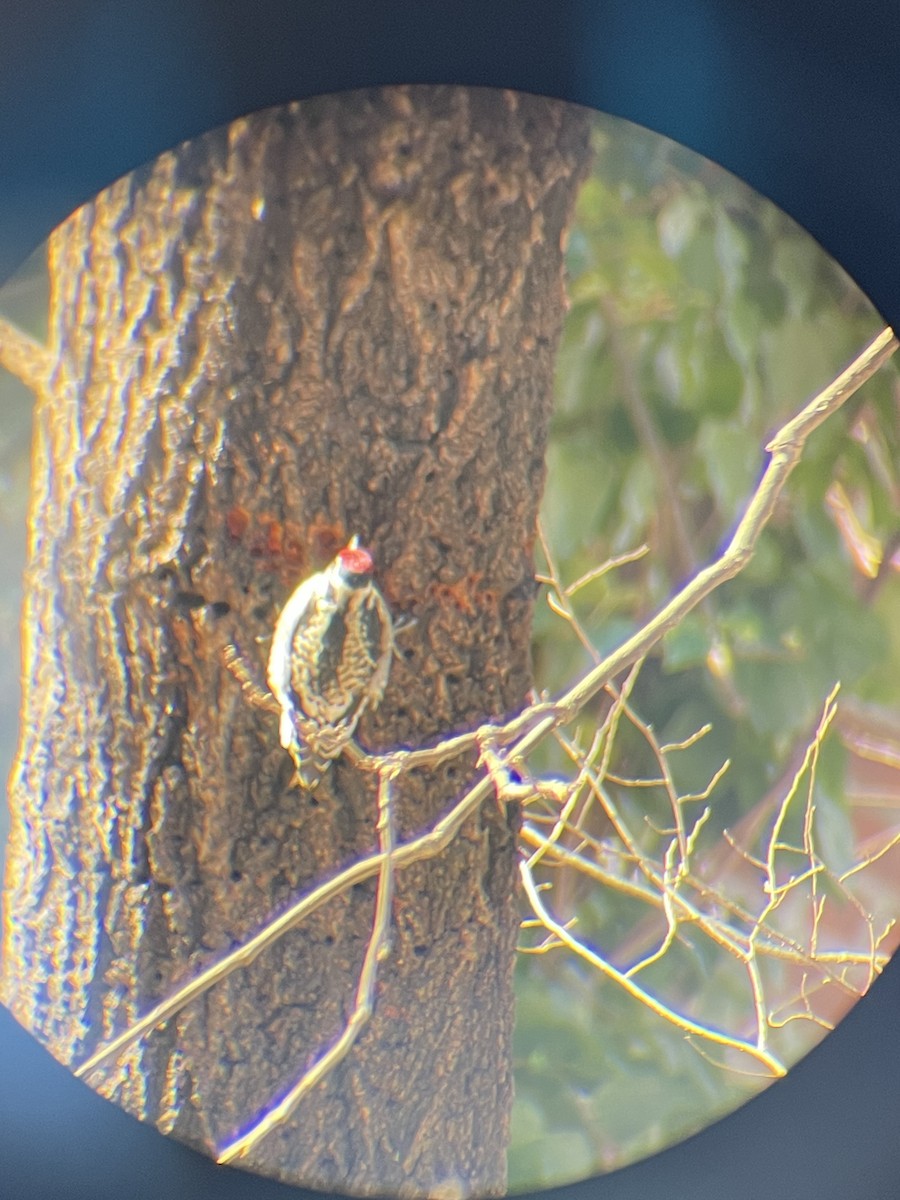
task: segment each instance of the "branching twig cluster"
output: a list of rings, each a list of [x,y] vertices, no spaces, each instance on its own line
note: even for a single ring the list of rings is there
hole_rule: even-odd
[[[710,797],[730,766],[726,760],[699,793],[681,794],[676,789],[670,760],[709,733],[709,725],[677,744],[662,745],[629,701],[641,665],[636,664],[619,690],[610,685],[612,705],[586,750],[557,730],[555,736],[575,766],[574,777],[565,789],[536,788],[520,837],[531,853],[521,861],[522,882],[534,916],[524,926],[542,939],[525,950],[543,955],[560,946],[568,949],[692,1039],[699,1049],[706,1041],[754,1059],[772,1076],[783,1075],[787,1067],[769,1046],[769,1033],[800,1017],[828,1027],[811,1004],[812,993],[830,983],[854,997],[862,994],[889,958],[881,948],[893,923],[878,929],[846,885],[850,876],[876,861],[884,847],[839,876],[830,870],[815,848],[814,787],[819,752],[836,712],[837,685],[828,697],[815,735],[763,838],[760,854],[738,849],[760,884],[755,908],[730,896],[725,884],[707,878],[697,846],[712,812]],[[679,940],[691,950],[698,933],[723,950],[747,974],[749,1036],[722,1031],[719,1012],[705,1022],[680,1012],[635,979],[664,958]],[[576,918],[565,922],[554,916],[546,898],[561,871],[569,871],[649,908],[658,918],[649,923],[650,946],[627,967],[575,935]],[[825,879],[858,913],[865,944],[825,950],[818,943],[827,899],[819,879]],[[630,779],[615,772],[614,751],[621,721],[627,721],[641,735],[658,767],[658,775]],[[767,998],[764,966],[767,959],[794,966],[802,975],[798,997],[772,1005]],[[641,802],[620,803],[618,797],[632,795],[639,789],[662,792],[671,816],[663,828],[655,828]],[[799,807],[802,838],[798,845],[785,838],[786,825]],[[808,934],[798,935],[797,904],[809,904]],[[591,833],[595,808],[612,834],[606,839]],[[562,584],[551,575],[558,612],[564,609]],[[625,809],[644,813],[640,829]]]
[[[724,764],[698,795],[680,795],[673,780],[672,759],[707,732],[704,728],[679,745],[661,745],[629,701],[642,662],[663,636],[702,600],[745,567],[810,434],[851,396],[898,347],[891,330],[884,330],[836,380],[781,429],[769,445],[770,461],[727,548],[617,650],[601,660],[577,622],[570,598],[586,578],[565,589],[548,554],[551,604],[568,622],[593,659],[594,667],[556,701],[538,700],[504,726],[489,725],[426,748],[367,755],[351,742],[345,750],[357,767],[376,776],[378,792],[377,850],[320,883],[244,945],[195,977],[84,1062],[75,1073],[85,1078],[107,1065],[134,1042],[237,969],[243,967],[316,909],[365,879],[378,876],[375,916],[350,1018],[337,1039],[274,1107],[219,1153],[222,1162],[242,1156],[291,1113],[299,1102],[350,1050],[372,1012],[378,965],[388,952],[394,873],[441,853],[488,796],[527,803],[522,836],[521,879],[533,915],[525,927],[539,930],[543,940],[531,949],[545,953],[561,945],[688,1035],[701,1051],[704,1043],[724,1048],[731,1058],[750,1057],[769,1077],[784,1073],[784,1065],[768,1046],[770,1032],[798,1017],[817,1020],[810,996],[826,981],[858,995],[884,963],[883,937],[850,892],[847,880],[879,855],[838,876],[828,872],[815,843],[813,785],[820,748],[834,714],[836,688],[828,700],[802,766],[783,799],[762,850],[740,846],[742,856],[764,879],[762,903],[753,909],[704,879],[699,861],[698,840],[710,813],[709,798],[728,765]],[[751,1031],[729,1033],[679,1011],[642,983],[647,972],[687,937],[688,930],[710,939],[738,963],[748,978],[752,1014]],[[547,896],[561,867],[645,904],[663,918],[656,941],[630,966],[618,963],[574,935],[572,924],[555,917]],[[390,798],[408,771],[434,766],[465,751],[478,752],[480,777],[433,826],[398,843]],[[818,938],[826,903],[825,878],[855,903],[869,935],[863,951],[823,949]],[[616,796],[648,785],[663,790],[671,817],[661,829],[633,829]],[[800,1009],[781,1013],[770,1008],[761,964],[772,957],[801,970]],[[624,721],[639,732],[659,769],[654,779],[630,779],[615,763],[616,736]],[[572,779],[547,782],[530,778],[527,755],[551,734],[573,762]],[[585,749],[562,731],[604,689],[611,700],[607,714]],[[803,945],[778,925],[778,916],[801,894],[809,908],[813,935]],[[273,703],[236,652],[227,652],[227,663],[252,703],[270,711]],[[796,809],[803,809],[802,837],[797,845],[784,838],[785,824]],[[601,811],[614,836],[601,839],[590,832],[590,811]],[[866,974],[862,984],[851,982],[850,972],[860,965]]]

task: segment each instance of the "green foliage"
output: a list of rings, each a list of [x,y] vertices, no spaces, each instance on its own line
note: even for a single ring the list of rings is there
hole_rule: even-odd
[[[520,974],[515,1065],[516,1092],[510,1161],[510,1189],[528,1190],[614,1168],[697,1131],[715,1115],[721,1115],[753,1093],[750,1081],[736,1074],[719,1076],[680,1035],[612,988],[597,989],[593,980],[558,950],[545,960],[524,959]]]
[[[882,325],[871,307],[840,268],[794,223],[731,176],[657,136],[609,118],[596,119],[594,172],[582,190],[568,252],[571,304],[559,359],[557,408],[542,517],[547,537],[567,581],[601,560],[647,541],[651,551],[638,571],[611,573],[595,586],[580,613],[602,652],[664,601],[679,583],[716,555],[730,535],[765,465],[764,446],[774,429],[826,384]],[[706,674],[706,659],[714,642],[725,652],[755,729],[794,733],[805,727],[837,678],[869,695],[866,676],[890,640],[879,607],[862,598],[842,536],[824,501],[830,484],[841,479],[873,535],[886,540],[894,531],[897,501],[873,467],[873,453],[847,435],[863,405],[871,416],[884,471],[900,459],[900,436],[892,416],[896,373],[888,367],[843,414],[817,432],[790,484],[790,504],[778,513],[745,575],[670,635],[661,652],[667,672]],[[536,631],[543,685],[555,690],[570,680],[577,665],[561,644],[558,618],[540,616]],[[670,512],[677,505],[691,545],[676,552]]]
[[[570,307],[558,360],[557,399],[541,523],[564,584],[605,560],[647,543],[647,556],[588,584],[572,601],[583,628],[601,655],[614,648],[726,545],[766,464],[765,445],[778,427],[839,373],[884,324],[846,274],[792,221],[727,173],[653,134],[614,119],[596,118],[593,173],[582,189],[568,247]],[[727,757],[733,766],[716,791],[700,844],[710,847],[784,778],[792,755],[809,742],[832,686],[862,701],[895,704],[900,665],[900,579],[886,571],[872,587],[853,563],[853,548],[837,522],[829,490],[838,482],[863,530],[883,549],[897,533],[900,448],[896,370],[891,364],[815,435],[747,569],[673,630],[643,670],[631,699],[662,741],[685,738],[709,722],[711,733],[677,759],[678,788],[701,790]],[[521,959],[518,980],[515,1111],[510,1165],[512,1188],[534,1188],[622,1165],[677,1139],[729,1110],[760,1086],[760,1081],[707,1062],[680,1032],[560,950]],[[648,970],[668,993],[681,988],[687,1008],[712,996],[725,1024],[746,1011],[746,979],[721,950],[697,939]],[[815,782],[817,846],[839,872],[852,862],[852,837],[844,787],[847,754],[836,738],[823,746]],[[592,660],[562,619],[540,603],[535,625],[535,668],[539,686],[555,694],[586,671]],[[637,918],[628,901],[596,886],[576,904],[578,934],[614,957]],[[796,1021],[783,1034],[790,1061],[807,1050],[822,1030]],[[543,745],[533,758],[536,772],[572,770],[557,748]],[[616,798],[640,826],[645,816],[633,791]],[[802,838],[801,818],[792,812],[789,833]],[[632,766],[655,773],[636,751]]]

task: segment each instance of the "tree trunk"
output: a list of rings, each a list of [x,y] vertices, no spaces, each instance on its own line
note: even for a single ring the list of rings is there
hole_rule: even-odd
[[[535,518],[543,483],[555,350],[564,310],[561,239],[588,156],[587,113],[537,97],[450,88],[409,88],[328,97],[256,115],[181,148],[113,186],[67,221],[50,241],[52,380],[37,405],[25,629],[22,737],[12,784],[2,995],[16,1016],[64,1062],[75,1065],[190,977],[247,938],[302,891],[375,846],[374,785],[341,759],[314,793],[298,789],[273,716],[251,708],[221,659],[233,637],[263,665],[274,620],[292,587],[355,533],[375,551],[377,579],[395,616],[413,615],[379,712],[362,720],[358,740],[370,749],[419,744],[522,708],[529,690]],[[322,1188],[417,1195],[503,1192],[511,1094],[512,975],[517,928],[515,817],[487,804],[441,857],[398,871],[391,955],[381,966],[375,1014],[348,1058],[244,1161],[263,1173]],[[373,882],[335,900],[108,1066],[101,1090],[140,1117],[207,1152],[248,1126],[340,1032],[350,1009],[372,917]],[[472,756],[404,780],[398,796],[398,838],[422,831],[458,797],[475,768]]]

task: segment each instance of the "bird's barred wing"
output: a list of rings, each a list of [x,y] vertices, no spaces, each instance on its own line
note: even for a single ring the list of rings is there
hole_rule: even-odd
[[[296,627],[293,641],[291,682],[293,690],[306,717],[322,726],[338,724],[353,704],[357,692],[342,678],[347,630],[346,615],[327,594],[318,598]]]
[[[324,574],[319,574],[301,583],[291,596],[279,616],[274,630],[267,671],[269,687],[282,709],[281,740],[286,747],[296,741],[292,715],[300,708],[300,715],[322,725],[339,721],[347,706],[347,699],[336,693],[333,683],[343,635],[343,619]]]
[[[274,630],[267,667],[267,680],[270,690],[281,707],[280,738],[283,747],[290,749],[296,745],[297,735],[291,716],[294,705],[292,690],[293,648],[296,627],[303,616],[315,603],[320,588],[319,577],[314,576],[300,584],[292,594],[279,615]]]

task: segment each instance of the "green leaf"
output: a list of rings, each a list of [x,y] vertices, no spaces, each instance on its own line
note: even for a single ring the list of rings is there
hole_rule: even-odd
[[[761,465],[760,451],[748,437],[746,431],[728,423],[710,420],[702,423],[697,436],[697,448],[703,459],[717,509],[725,522],[730,524],[742,510],[759,477]]]
[[[708,625],[704,618],[696,614],[690,614],[675,627],[666,637],[663,643],[663,661],[667,671],[675,672],[703,665],[709,652],[710,644]]]

